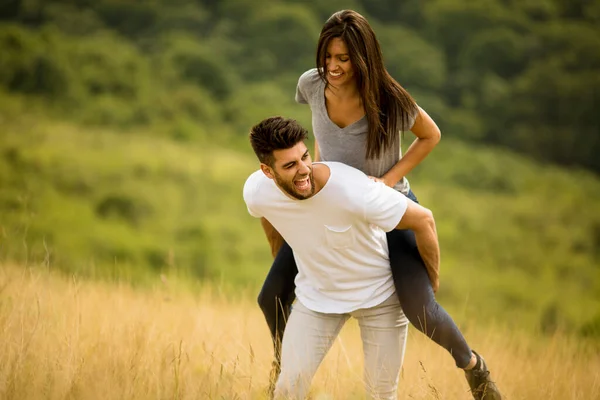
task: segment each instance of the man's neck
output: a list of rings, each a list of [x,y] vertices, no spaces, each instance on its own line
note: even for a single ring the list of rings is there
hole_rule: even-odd
[[[313,163],[313,175],[315,186],[315,195],[325,186],[328,181],[330,177],[331,172],[329,166],[321,163]]]

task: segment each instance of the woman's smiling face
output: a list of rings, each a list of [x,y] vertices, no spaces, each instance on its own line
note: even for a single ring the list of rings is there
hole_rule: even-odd
[[[346,44],[340,37],[335,37],[328,42],[326,57],[327,80],[330,85],[337,86],[345,85],[350,83],[354,83],[354,72],[348,49]]]

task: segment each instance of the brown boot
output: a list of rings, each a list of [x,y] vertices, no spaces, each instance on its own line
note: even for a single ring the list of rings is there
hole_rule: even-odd
[[[495,383],[491,380],[490,373],[484,359],[477,353],[473,351],[478,360],[477,364],[472,370],[465,370],[465,375],[471,389],[474,400],[501,400],[502,397]]]

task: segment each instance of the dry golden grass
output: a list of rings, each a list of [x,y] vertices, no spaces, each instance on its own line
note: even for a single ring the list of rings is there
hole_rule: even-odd
[[[272,353],[268,332],[258,309],[252,301],[230,301],[207,289],[195,295],[174,290],[163,284],[152,290],[133,289],[125,285],[69,280],[51,275],[44,270],[0,265],[0,399],[264,399]],[[506,399],[597,399],[600,392],[600,358],[598,345],[558,335],[552,338],[536,337],[509,332],[501,328],[468,326],[467,335],[472,345],[484,354]],[[461,372],[454,367],[450,356],[418,332],[411,329],[398,398],[407,399],[470,399],[468,389]],[[362,398],[362,359],[359,335],[355,323],[346,326],[313,382],[313,399],[341,399]]]

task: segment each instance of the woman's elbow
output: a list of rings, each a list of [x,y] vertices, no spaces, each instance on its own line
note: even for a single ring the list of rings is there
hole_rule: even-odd
[[[441,131],[437,125],[436,125],[432,131],[431,138],[432,144],[433,142],[434,146],[436,145],[440,142],[441,138]]]

